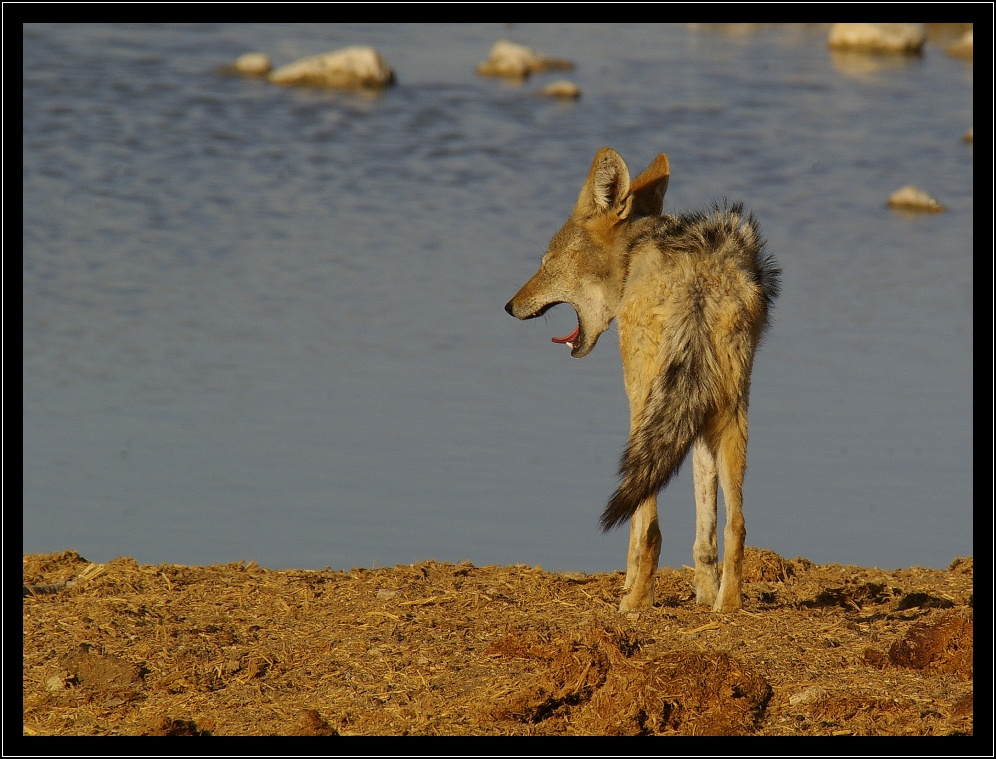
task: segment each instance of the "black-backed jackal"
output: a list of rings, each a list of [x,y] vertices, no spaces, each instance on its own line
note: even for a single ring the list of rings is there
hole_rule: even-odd
[[[625,385],[631,408],[630,438],[620,466],[621,483],[602,514],[601,523],[606,530],[632,518],[622,611],[650,608],[661,545],[656,499],[692,448],[696,509],[696,534],[694,548],[696,601],[723,612],[741,608],[741,576],[745,531],[742,510],[742,489],[746,463],[748,394],[754,354],[767,325],[769,309],[779,290],[780,271],[765,252],[755,219],[738,204],[679,216],[660,215],[670,174],[667,156],[663,153],[631,183],[626,163],[612,148],[599,150],[569,220],[553,238],[538,271],[506,305],[506,312],[520,319],[535,318],[557,303],[567,303],[577,311],[578,328],[570,335],[553,341],[567,344],[576,359],[587,355],[613,319],[617,319]],[[717,483],[723,486],[726,516],[722,581],[717,566]]]

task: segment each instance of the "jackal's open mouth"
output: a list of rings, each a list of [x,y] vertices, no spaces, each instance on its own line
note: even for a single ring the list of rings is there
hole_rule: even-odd
[[[565,344],[573,350],[580,344],[580,336],[581,326],[580,317],[578,314],[578,326],[569,334],[563,337],[552,337],[551,342],[559,344]],[[551,308],[557,305],[566,305],[574,307],[565,301],[559,301],[545,305],[537,315],[544,314]],[[575,307],[575,313],[577,312]]]
[[[563,304],[571,307],[577,316],[577,327],[569,334],[562,337],[554,337],[550,339],[555,343],[567,345],[571,350],[572,356],[579,358],[587,354],[595,344],[593,340],[590,345],[585,343],[587,339],[588,331],[582,331],[582,321],[576,306],[566,301],[552,301],[541,306],[534,311],[526,315],[516,314],[515,299],[506,304],[505,309],[508,313],[521,319],[533,319],[544,315],[555,306]]]
[[[560,344],[567,344],[572,349],[576,347],[579,341],[580,329],[580,325],[570,334],[563,337],[555,337],[551,338],[552,342]]]

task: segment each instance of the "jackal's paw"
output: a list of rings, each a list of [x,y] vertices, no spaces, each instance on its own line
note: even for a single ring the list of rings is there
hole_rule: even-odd
[[[714,587],[706,586],[704,587],[696,587],[696,603],[698,604],[712,607],[715,604],[718,592],[718,588]]]
[[[715,563],[701,567],[696,567],[693,583],[696,591],[696,603],[710,607],[714,605],[719,594],[720,588],[720,581]]]
[[[632,611],[639,611],[652,608],[653,604],[653,592],[651,591],[646,593],[640,594],[633,592],[626,594],[622,599],[619,606],[619,612],[624,613]]]
[[[722,594],[716,601],[712,608],[714,612],[732,612],[742,608],[742,599],[738,591],[735,595],[727,594],[725,598]]]

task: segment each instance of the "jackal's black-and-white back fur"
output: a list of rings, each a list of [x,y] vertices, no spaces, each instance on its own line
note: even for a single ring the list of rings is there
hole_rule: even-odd
[[[671,349],[649,390],[642,421],[632,433],[620,463],[621,484],[611,498],[601,517],[602,529],[609,530],[632,516],[643,501],[665,487],[683,463],[695,438],[701,433],[709,412],[723,403],[723,396],[729,392],[728,377],[723,375],[715,355],[717,347],[710,338],[712,332],[702,300],[707,294],[693,287],[690,300],[693,307],[673,320],[669,343]],[[753,213],[744,214],[742,203],[729,204],[714,204],[711,211],[659,217],[630,241],[630,250],[649,244],[660,251],[661,256],[673,260],[679,257],[699,258],[708,266],[721,259],[733,259],[741,270],[747,273],[761,294],[763,312],[757,316],[755,347],[766,329],[768,312],[780,289],[780,270],[765,250],[766,246]]]

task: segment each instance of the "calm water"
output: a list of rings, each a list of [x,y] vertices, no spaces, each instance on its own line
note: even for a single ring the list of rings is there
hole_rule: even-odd
[[[34,553],[74,548],[94,562],[128,554],[142,562],[204,564],[253,559],[270,568],[391,565],[429,559],[595,572],[623,568],[627,531],[601,535],[596,521],[612,489],[629,422],[615,333],[605,333],[593,354],[579,362],[549,340],[576,324],[568,306],[527,324],[508,318],[502,306],[527,278],[572,206],[594,154],[604,144],[618,149],[635,174],[665,150],[673,167],[666,211],[690,210],[723,196],[748,202],[784,270],[783,294],[754,372],[746,501],[748,543],[821,562],[940,567],[973,550],[972,346],[973,342],[973,149],[959,140],[973,122],[972,67],[932,44],[921,59],[879,61],[830,55],[824,28],[772,27],[741,36],[670,26],[25,26],[23,83],[23,550]],[[396,71],[400,84],[379,97],[283,88],[216,72],[247,50],[267,52],[277,64],[350,44],[373,44]],[[495,41],[504,37],[575,62],[582,100],[565,104],[531,96],[563,71],[516,86],[473,74]],[[664,565],[690,564],[694,522],[690,465],[661,497]],[[886,196],[908,182],[920,185],[950,209],[945,214],[909,216],[886,209]]]

